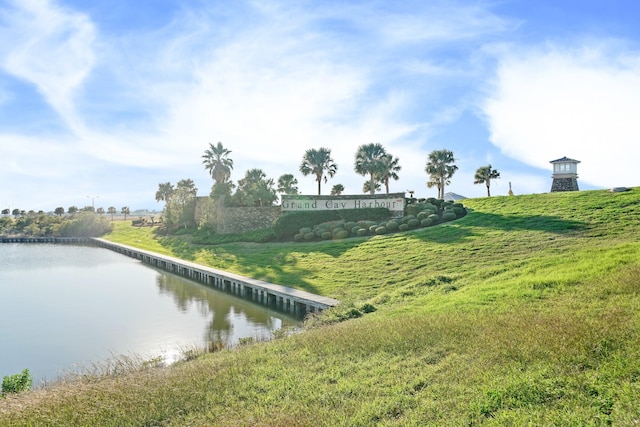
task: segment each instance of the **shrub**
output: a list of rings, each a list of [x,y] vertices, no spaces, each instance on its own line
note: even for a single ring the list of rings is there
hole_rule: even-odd
[[[387,233],[387,228],[384,226],[380,226],[375,229],[375,234],[377,234],[379,235]]]
[[[330,240],[332,237],[332,233],[328,231],[324,231],[321,235],[320,237],[324,240]]]
[[[374,224],[369,227],[368,228],[369,232],[373,234],[375,233],[376,228],[380,227],[379,226],[378,224]]]
[[[309,232],[304,234],[304,239],[307,241],[311,241],[315,239],[315,233],[311,232]]]
[[[439,216],[436,214],[432,214],[428,216],[432,221],[433,224],[437,224],[439,221]]]
[[[414,228],[419,226],[420,225],[420,221],[419,220],[415,218],[412,218],[407,221],[407,225],[411,228]]]
[[[417,218],[413,215],[406,215],[402,218],[401,222],[406,224],[407,223],[412,219],[416,219]]]
[[[431,225],[432,225],[433,221],[431,218],[425,218],[420,221],[420,225],[423,227],[427,227]]]
[[[390,231],[395,231],[398,229],[399,225],[398,221],[392,220],[386,223],[386,228]]]
[[[357,235],[361,237],[363,236],[366,236],[368,233],[366,229],[362,228],[360,228],[359,230],[358,228]]]
[[[348,237],[349,235],[349,233],[345,230],[340,230],[333,234],[336,239],[343,239]]]
[[[293,238],[295,242],[300,242],[304,240],[304,235],[300,233],[296,234],[295,234]]]
[[[385,220],[391,216],[389,209],[385,208],[363,208],[359,209],[349,209],[334,211],[329,212],[337,212],[338,219],[342,219],[348,222],[362,220]]]
[[[30,390],[32,386],[32,378],[31,374],[28,369],[24,369],[22,373],[8,376],[4,376],[2,383],[2,394],[13,393],[18,393]]]
[[[460,207],[453,207],[453,211],[458,217],[462,216],[466,213],[464,208]]]
[[[420,220],[425,219],[430,213],[431,212],[421,211],[416,216],[417,219]]]
[[[302,227],[304,228],[300,228],[299,232],[302,234],[306,234],[312,232],[312,229],[309,227]]]
[[[302,211],[298,212],[290,212],[280,216],[273,224],[273,232],[277,239],[287,239],[298,233],[301,228],[307,227],[311,224],[319,224],[325,222],[340,219],[337,215],[336,211]]]
[[[401,231],[405,231],[409,229],[409,225],[404,223],[399,225],[399,230]]]
[[[442,217],[443,221],[450,221],[457,218],[456,214],[452,211],[448,212],[445,212]]]

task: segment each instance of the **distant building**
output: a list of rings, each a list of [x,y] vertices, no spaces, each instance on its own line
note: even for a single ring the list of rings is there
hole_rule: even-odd
[[[577,165],[581,161],[564,157],[559,159],[551,161],[550,162],[553,166],[552,183],[551,192],[575,191],[579,191],[577,180],[578,177],[577,172]]]
[[[448,201],[456,201],[466,199],[467,197],[454,193],[450,192],[446,193],[445,192],[443,200]]]

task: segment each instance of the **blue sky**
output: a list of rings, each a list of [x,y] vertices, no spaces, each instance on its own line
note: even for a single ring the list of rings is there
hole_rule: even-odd
[[[208,195],[213,182],[201,164],[201,156],[210,143],[223,142],[234,161],[233,182],[243,177],[247,170],[260,167],[273,180],[288,172],[297,176],[301,193],[314,194],[317,186],[311,176],[304,177],[297,171],[305,149],[330,147],[339,172],[322,187],[326,195],[334,184],[344,184],[347,194],[360,194],[365,178],[353,172],[354,153],[359,145],[378,142],[401,160],[400,180],[391,182],[391,192],[413,191],[420,197],[436,196],[436,189],[427,189],[424,168],[430,151],[446,148],[454,152],[459,168],[446,190],[470,197],[486,196],[485,186],[472,184],[476,168],[491,163],[503,176],[492,184],[493,195],[506,195],[511,181],[515,194],[547,193],[551,186],[551,160],[565,156],[580,160],[578,171],[581,190],[640,185],[640,49],[640,3],[634,0],[613,0],[375,1],[331,1],[79,0],[0,0],[0,207],[53,211],[54,207],[91,206],[93,196],[96,207],[163,208],[153,197],[160,182],[194,179],[201,195]]]

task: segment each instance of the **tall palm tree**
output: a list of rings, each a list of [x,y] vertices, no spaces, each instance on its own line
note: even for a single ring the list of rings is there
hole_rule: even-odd
[[[155,196],[156,201],[163,201],[168,202],[170,199],[174,191],[174,187],[173,186],[170,182],[165,182],[167,183],[162,183],[160,184],[156,193]]]
[[[376,184],[376,177],[380,176],[383,172],[384,166],[384,159],[387,155],[386,151],[382,145],[378,143],[360,145],[356,153],[354,168],[356,173],[364,176],[368,175],[370,176],[368,189],[371,195],[375,194]]]
[[[202,157],[204,159],[202,163],[205,165],[205,169],[208,170],[211,176],[214,180],[216,184],[219,183],[224,182],[230,178],[233,167],[233,160],[227,157],[232,152],[223,146],[221,142],[219,142],[215,145],[209,142],[209,149],[207,149]]]
[[[449,150],[444,149],[442,150],[436,150],[430,153],[428,157],[428,161],[425,168],[425,172],[431,176],[427,184],[428,188],[435,186],[438,188],[438,198],[443,200],[444,194],[445,186],[449,184],[452,176],[458,168],[454,163],[455,161],[453,152]]]
[[[277,187],[277,191],[282,194],[290,195],[294,195],[298,194],[298,180],[291,174],[284,174],[278,178]]]
[[[305,176],[313,174],[318,184],[318,195],[321,195],[321,181],[327,182],[327,176],[332,177],[336,174],[338,166],[331,157],[331,150],[326,148],[322,148],[318,149],[308,149],[305,153],[301,164],[299,168],[300,172]]]
[[[127,215],[131,214],[130,213],[130,208],[125,206],[121,208],[121,212],[124,216],[124,220],[126,221]]]
[[[371,187],[371,180],[370,182],[369,180],[364,182],[362,190],[364,194],[368,193],[372,194]],[[381,188],[380,182],[376,181],[375,183],[374,181],[374,189],[373,187],[374,192],[379,190],[380,192]]]
[[[490,186],[491,180],[500,178],[500,174],[497,170],[492,168],[491,164],[485,166],[479,167],[476,171],[474,177],[474,184],[480,184],[485,183],[487,190],[487,196],[490,197]]]
[[[401,170],[401,166],[399,164],[399,159],[387,153],[382,160],[383,167],[378,178],[385,186],[386,194],[389,194],[389,179],[399,180],[399,177],[397,173]]]

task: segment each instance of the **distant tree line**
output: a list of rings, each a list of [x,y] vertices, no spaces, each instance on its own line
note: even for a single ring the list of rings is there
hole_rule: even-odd
[[[102,216],[90,210],[85,210],[81,211],[73,211],[69,215],[49,214],[42,212],[36,213],[32,211],[28,212],[21,212],[12,216],[7,216],[2,210],[3,216],[0,217],[0,235],[7,236],[50,237],[96,237],[104,234],[112,230],[112,225],[110,221]]]

